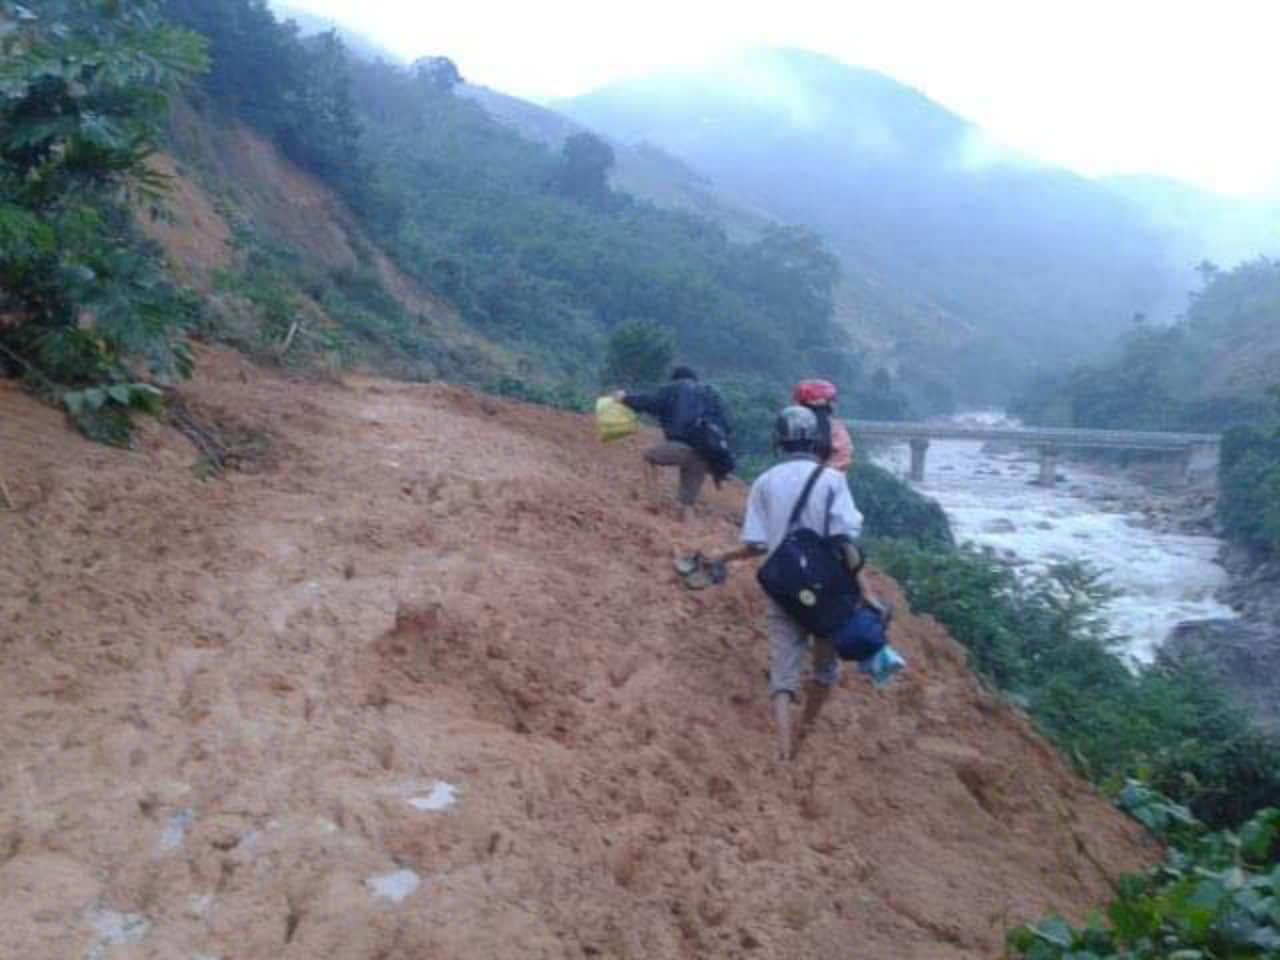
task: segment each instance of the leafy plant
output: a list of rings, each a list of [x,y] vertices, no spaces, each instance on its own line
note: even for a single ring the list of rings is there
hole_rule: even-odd
[[[115,446],[127,446],[131,433],[128,413],[134,409],[157,415],[162,407],[162,393],[152,385],[143,383],[118,383],[106,386],[70,391],[63,394],[63,403],[71,419],[86,436],[96,441]]]
[[[1074,928],[1060,917],[1050,917],[1037,924],[1020,927],[1009,934],[1009,944],[1015,956],[1036,960],[1221,960],[1276,956],[1280,947],[1280,808],[1261,809],[1237,831],[1224,830],[1212,834],[1184,808],[1137,784],[1129,784],[1119,800],[1153,830],[1171,841],[1165,862],[1144,875],[1123,879],[1105,917],[1097,917],[1084,928]]]
[[[168,95],[204,66],[203,42],[193,34],[162,23],[153,0],[125,4],[72,0],[47,0],[37,8],[0,1],[0,6],[0,135],[0,318],[0,349],[51,400],[82,388],[105,385],[108,390],[136,381],[135,365],[142,364],[156,378],[181,377],[191,370],[182,335],[197,314],[196,303],[167,280],[152,249],[135,234],[130,205],[157,209],[165,183],[147,164],[166,123]],[[116,441],[127,432],[129,402],[119,403],[108,393],[96,408],[82,397],[75,420]]]

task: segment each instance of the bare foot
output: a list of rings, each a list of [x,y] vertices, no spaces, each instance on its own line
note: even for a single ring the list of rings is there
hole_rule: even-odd
[[[817,719],[831,692],[832,687],[815,684],[811,684],[805,695],[802,713],[796,734],[796,748],[794,752],[798,752],[801,746],[815,727]]]

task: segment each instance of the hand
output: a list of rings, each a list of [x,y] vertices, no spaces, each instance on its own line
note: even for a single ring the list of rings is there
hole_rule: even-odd
[[[710,553],[706,555],[711,563],[728,566],[727,565],[735,562],[760,556],[767,551],[762,547],[750,544],[743,545],[721,553]]]

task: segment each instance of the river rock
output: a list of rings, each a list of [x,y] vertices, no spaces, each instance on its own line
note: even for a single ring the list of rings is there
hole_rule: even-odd
[[[1177,626],[1161,652],[1160,658],[1197,657],[1252,714],[1261,728],[1280,734],[1280,643],[1280,632],[1263,624],[1246,620],[1205,620],[1186,622]]]
[[[1239,546],[1227,545],[1221,552],[1219,558],[1230,578],[1230,584],[1222,592],[1221,599],[1240,612],[1243,618],[1265,624],[1280,632],[1280,560],[1267,559]]]
[[[996,518],[986,523],[983,528],[984,532],[1002,534],[1016,532],[1016,527],[1012,521],[1007,518]]]

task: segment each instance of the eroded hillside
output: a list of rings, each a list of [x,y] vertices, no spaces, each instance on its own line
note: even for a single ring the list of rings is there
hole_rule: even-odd
[[[731,539],[742,490],[724,490],[687,530],[645,507],[635,447],[599,448],[585,419],[445,388],[367,380],[309,384],[265,374],[229,352],[202,351],[197,381],[182,390],[189,419],[238,454],[243,469],[203,482],[191,470],[198,450],[170,427],[146,427],[134,452],[91,445],[64,429],[59,415],[0,383],[0,471],[17,507],[0,514],[0,919],[7,957],[795,957],[992,958],[1008,924],[1055,909],[1077,919],[1109,895],[1108,877],[1147,863],[1155,853],[1136,828],[1072,774],[1019,715],[978,687],[957,647],[933,621],[902,613],[895,638],[912,663],[906,679],[879,693],[849,674],[788,770],[769,765],[760,595],[744,569],[723,589],[690,595],[672,582],[672,548]]]

